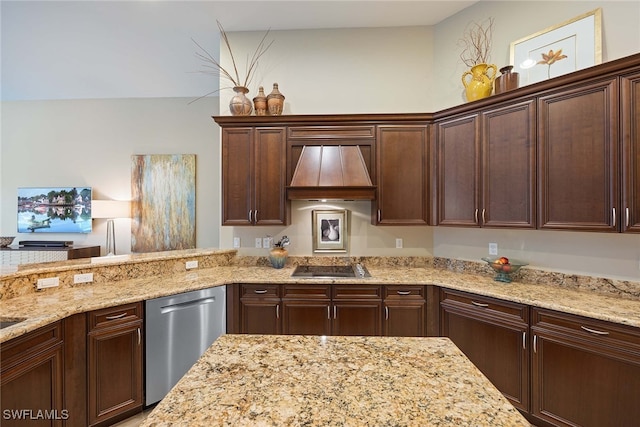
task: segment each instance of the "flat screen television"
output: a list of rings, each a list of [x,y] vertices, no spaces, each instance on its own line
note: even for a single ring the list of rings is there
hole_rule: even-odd
[[[91,211],[92,191],[91,187],[80,186],[82,187],[32,187],[18,188],[18,233],[90,233],[92,229]]]

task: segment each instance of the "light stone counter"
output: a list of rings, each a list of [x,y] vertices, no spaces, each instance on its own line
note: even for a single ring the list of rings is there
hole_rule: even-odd
[[[510,427],[530,425],[448,338],[337,337],[226,335],[219,338],[148,416],[141,426],[302,426],[434,426],[438,425]]]
[[[636,327],[640,327],[640,300],[600,294],[592,291],[567,288],[561,286],[514,282],[508,284],[494,281],[491,273],[478,274],[458,273],[436,268],[416,268],[367,265],[372,277],[365,279],[296,279],[290,277],[293,266],[278,270],[268,267],[226,265],[179,272],[159,269],[152,276],[133,279],[120,279],[91,284],[72,285],[0,299],[0,315],[2,319],[23,318],[28,319],[8,328],[0,329],[0,343],[74,314],[184,292],[232,283],[344,283],[407,284],[430,284],[512,301]]]

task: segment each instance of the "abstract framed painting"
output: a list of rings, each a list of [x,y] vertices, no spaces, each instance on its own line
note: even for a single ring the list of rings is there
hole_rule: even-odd
[[[151,252],[196,248],[195,195],[195,154],[157,155],[132,155],[132,188],[132,253]]]

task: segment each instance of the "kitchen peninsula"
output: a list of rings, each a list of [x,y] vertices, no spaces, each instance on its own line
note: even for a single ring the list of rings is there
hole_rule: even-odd
[[[148,427],[175,425],[222,425],[245,426],[278,425],[336,426],[377,425],[445,425],[502,426],[529,426],[528,422],[478,370],[448,338],[345,337],[249,335],[227,335],[219,338],[151,413],[142,425]]]

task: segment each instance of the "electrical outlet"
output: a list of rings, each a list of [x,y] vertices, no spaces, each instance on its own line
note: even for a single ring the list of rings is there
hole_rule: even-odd
[[[59,278],[57,277],[54,277],[50,278],[38,279],[37,284],[36,286],[38,290],[48,288],[55,287],[59,286]]]
[[[498,255],[498,247],[497,243],[489,243],[489,255]]]
[[[401,238],[396,238],[396,246],[394,247],[399,248],[403,248],[403,239]]]
[[[235,249],[239,249],[241,246],[241,242],[240,237],[234,237],[233,240],[233,248]]]
[[[74,284],[86,283],[90,283],[93,282],[93,273],[86,273],[82,274],[75,274],[74,277]]]
[[[255,239],[255,248],[262,248],[262,238],[258,237],[256,238]]]
[[[271,237],[266,237],[261,240],[263,240],[262,244],[263,248],[269,248],[271,247],[272,239]]]
[[[186,261],[186,268],[187,270],[192,269],[198,268],[198,262],[197,260],[194,260],[190,261]]]

